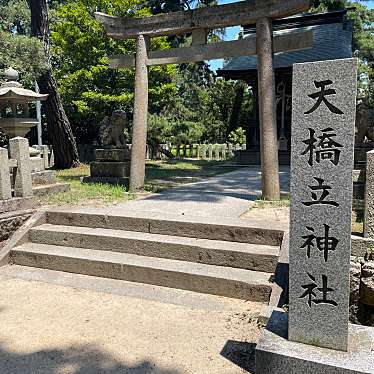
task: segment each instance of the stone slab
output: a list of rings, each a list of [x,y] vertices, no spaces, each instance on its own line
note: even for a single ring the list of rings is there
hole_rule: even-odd
[[[356,105],[357,59],[344,59],[294,65],[293,71],[291,159],[290,255],[290,317],[289,332],[290,340],[333,349],[347,350],[348,342],[349,276],[350,262],[353,154],[354,146],[354,128]]]
[[[103,149],[96,149],[95,153],[96,157],[96,161],[127,161],[131,159],[131,150],[127,148],[105,148]]]
[[[164,258],[200,263],[246,269],[273,273],[277,264],[279,247],[275,246],[242,243],[203,239],[193,239],[182,236],[178,236],[154,234],[144,232],[82,227],[45,224],[30,230],[29,237],[32,242],[46,244],[64,243],[66,246],[108,251],[128,253],[144,256]]]
[[[262,272],[211,265],[199,264],[183,261],[148,257],[129,254],[105,251],[98,251],[87,249],[47,245],[29,242],[12,249],[10,254],[12,261],[16,264],[21,265],[109,278],[150,284],[199,292],[260,302],[267,302],[269,298],[271,287],[269,280],[271,274]]]
[[[295,342],[291,341],[287,339],[288,324],[288,314],[275,311],[272,315],[268,323],[267,328],[263,331],[256,349],[256,374],[265,374],[281,373],[294,374],[374,374],[374,327],[369,327],[349,324],[349,351],[347,352],[333,350]]]
[[[55,184],[45,185],[38,185],[33,187],[33,194],[36,196],[41,196],[49,194],[55,194],[57,193],[66,192],[70,190],[70,184],[68,183],[53,183]]]
[[[91,177],[111,177],[120,178],[129,177],[130,173],[130,161],[122,162],[105,162],[98,161],[90,163],[90,171]]]
[[[0,213],[4,213],[7,212],[24,210],[31,209],[35,208],[37,205],[36,199],[33,197],[27,197],[25,198],[13,198],[6,200],[0,200]]]
[[[127,177],[93,177],[87,176],[89,177],[85,177],[81,178],[81,182],[84,183],[99,183],[104,184],[119,185],[124,187],[127,188],[129,187],[129,178]]]
[[[24,211],[9,212],[0,214],[0,242],[6,240],[33,214],[34,210],[22,210]]]

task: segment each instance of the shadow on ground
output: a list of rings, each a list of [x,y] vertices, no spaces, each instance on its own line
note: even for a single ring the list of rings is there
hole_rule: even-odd
[[[6,349],[4,344],[0,344],[0,368],[1,373],[12,374],[77,374],[175,374],[181,374],[180,370],[159,368],[152,362],[145,360],[141,361],[136,365],[127,365],[118,361],[109,354],[101,350],[98,346],[92,345],[76,345],[61,349],[42,350],[29,353],[22,353],[12,352]],[[125,351],[127,347],[123,347]]]
[[[231,340],[228,340],[221,352],[221,355],[233,363],[249,373],[255,374],[255,352],[256,344],[249,342],[243,342]]]

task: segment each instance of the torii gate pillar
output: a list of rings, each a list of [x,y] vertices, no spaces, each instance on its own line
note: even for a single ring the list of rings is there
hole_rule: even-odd
[[[145,161],[147,134],[148,99],[148,80],[147,53],[149,41],[148,38],[141,34],[137,36],[136,43],[135,79],[135,88],[134,107],[133,124],[132,139],[131,158],[130,181],[130,191],[135,192],[144,188],[145,174]]]
[[[273,60],[273,43],[272,20],[269,18],[259,18],[256,23],[256,41],[257,57],[259,112],[260,126],[261,167],[262,173],[262,198],[268,200],[280,200],[280,195],[278,157],[277,125],[276,120],[276,105],[275,78]]]

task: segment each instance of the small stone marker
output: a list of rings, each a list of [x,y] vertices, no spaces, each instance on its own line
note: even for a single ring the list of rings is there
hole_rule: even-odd
[[[357,59],[346,59],[293,65],[293,81],[291,179],[290,268],[289,340],[337,350],[347,351],[348,345],[349,274],[350,264],[352,187],[352,180],[356,99]]]
[[[9,140],[10,158],[17,160],[17,169],[15,178],[14,193],[15,197],[29,197],[33,195],[32,185],[31,168],[31,164],[29,146],[28,139],[20,137],[16,137]]]
[[[10,199],[12,197],[11,194],[10,173],[8,157],[8,150],[4,148],[0,148],[0,200]]]

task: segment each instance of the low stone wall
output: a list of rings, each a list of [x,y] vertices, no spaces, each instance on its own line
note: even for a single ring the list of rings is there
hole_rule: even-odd
[[[30,218],[30,217],[34,212],[34,210],[25,210],[23,211],[19,211],[11,212],[0,214],[0,242],[7,240],[10,236],[24,224],[26,220]]]

